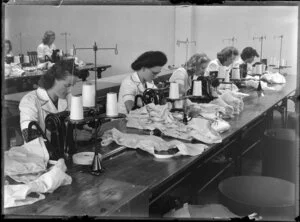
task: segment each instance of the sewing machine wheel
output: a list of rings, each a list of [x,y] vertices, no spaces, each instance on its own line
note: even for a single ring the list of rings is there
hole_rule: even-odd
[[[159,103],[156,92],[152,89],[146,89],[144,93],[143,94],[143,102],[146,104],[153,103],[157,105],[158,103],[159,105]]]

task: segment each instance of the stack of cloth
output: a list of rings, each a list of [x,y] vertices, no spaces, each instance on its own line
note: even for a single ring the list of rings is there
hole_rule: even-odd
[[[277,72],[275,73],[269,72],[267,72],[261,76],[261,86],[263,90],[275,90],[274,86],[273,88],[272,85],[273,84],[285,84],[286,82],[286,81],[285,77],[281,74]],[[259,76],[251,76],[247,75],[246,77],[247,81],[245,83],[247,87],[257,88],[259,84]]]
[[[25,71],[21,68],[20,64],[13,63],[9,64],[5,63],[5,77],[19,77],[25,74]]]
[[[208,148],[208,146],[204,144],[198,144],[184,143],[180,141],[176,140],[172,140],[167,142],[160,137],[152,135],[145,135],[131,134],[123,133],[114,128],[106,131],[103,135],[101,145],[106,146],[114,142],[121,146],[125,146],[126,147],[135,149],[139,148],[153,155],[158,158],[165,158],[162,156],[172,157],[170,156],[186,155],[193,156],[201,154],[204,150]]]
[[[156,105],[152,103],[138,109],[130,112],[127,116],[127,127],[140,129],[149,130],[159,129],[163,135],[168,136],[175,138],[180,139],[191,141],[194,139],[209,144],[216,143],[220,143],[222,139],[219,133],[214,130],[210,125],[216,120],[210,120],[206,118],[192,118],[186,126],[182,120],[184,116],[180,113],[171,113],[169,104],[161,105]]]
[[[46,199],[43,193],[53,193],[58,187],[71,184],[72,178],[65,173],[67,168],[63,159],[51,162],[52,166],[48,169],[49,159],[49,154],[45,146],[43,138],[39,137],[21,146],[13,147],[8,151],[5,152],[4,161],[4,174],[20,184],[9,184],[8,180],[5,181],[4,190],[4,208],[14,207],[31,204],[42,199]]]

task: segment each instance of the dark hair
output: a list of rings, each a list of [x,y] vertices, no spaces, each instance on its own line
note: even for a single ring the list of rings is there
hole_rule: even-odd
[[[65,76],[71,75],[78,76],[79,74],[79,72],[74,65],[74,59],[70,59],[68,60],[63,60],[59,61],[52,66],[44,75],[42,75],[38,83],[38,85],[42,88],[47,89],[45,90],[52,88],[54,84],[55,80],[55,79],[60,80],[64,79],[67,77]]]
[[[245,60],[254,56],[259,57],[259,55],[255,49],[251,47],[247,47],[243,49],[241,55],[241,59],[245,61]]]
[[[5,40],[5,45],[7,43],[9,46],[9,52],[13,51],[12,50],[12,45],[10,40]]]
[[[230,46],[231,47],[226,47],[219,52],[217,53],[217,57],[222,65],[223,65],[224,62],[233,55],[238,56],[236,55],[240,55],[239,54],[238,50],[234,47]]]
[[[55,36],[55,33],[53,31],[49,30],[45,32],[43,37],[42,42],[44,44],[48,44],[49,41],[51,36]]]
[[[157,66],[164,66],[167,62],[167,58],[165,54],[163,52],[159,51],[147,51],[141,55],[131,64],[131,68],[135,71],[137,71],[144,67],[147,68],[151,68]]]

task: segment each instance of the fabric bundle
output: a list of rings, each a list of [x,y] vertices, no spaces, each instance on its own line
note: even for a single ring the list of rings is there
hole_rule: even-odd
[[[54,166],[49,169],[47,167],[49,160],[49,155],[44,143],[43,138],[39,137],[21,146],[12,148],[8,151],[5,152],[4,161],[4,174],[10,177],[14,180],[25,184],[12,185],[8,183],[5,183],[4,190],[4,208],[6,208],[31,204],[37,201],[46,198],[42,193],[51,193],[60,186],[71,184],[72,178],[65,173],[67,168],[63,159],[56,161]],[[36,194],[33,197],[32,194]]]
[[[105,132],[102,137],[101,145],[106,146],[114,141],[119,145],[124,146],[135,149],[139,148],[155,156],[155,157],[159,157],[159,154],[156,154],[160,151],[166,151],[177,148],[179,150],[172,156],[185,155],[194,156],[202,153],[208,146],[204,144],[189,144],[176,140],[168,141],[168,142],[159,137],[151,135],[145,135],[131,134],[123,133],[114,128]]]
[[[268,83],[273,84],[282,84],[286,83],[286,80],[284,76],[277,72],[275,73],[267,73],[261,76],[261,79],[266,80]]]

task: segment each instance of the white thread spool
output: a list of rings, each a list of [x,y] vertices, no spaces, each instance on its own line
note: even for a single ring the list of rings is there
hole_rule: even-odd
[[[74,51],[75,50],[71,49],[69,51],[70,56],[74,56]]]
[[[256,67],[256,74],[257,74],[261,75],[262,73],[262,64],[257,64]]]
[[[20,62],[20,56],[14,56],[14,63],[15,63],[19,64]]]
[[[178,99],[179,97],[179,84],[175,82],[171,82],[170,86],[169,97],[171,99]]]
[[[25,54],[23,62],[26,64],[30,63],[29,58],[29,57],[30,56],[26,55]]]
[[[281,59],[281,66],[285,66],[285,60],[283,59]]]
[[[193,96],[202,96],[202,82],[198,80],[194,80],[193,83]]]
[[[232,79],[240,79],[240,69],[238,68],[233,68],[232,71]]]
[[[117,99],[117,93],[111,92],[112,93],[107,93],[106,108],[106,115],[109,116],[118,116]]]
[[[71,98],[71,102],[70,119],[73,120],[82,120],[83,118],[83,113],[82,96],[80,95],[75,95],[77,96],[72,96]]]
[[[58,54],[61,58],[63,55],[63,54],[62,50],[61,51],[60,49]]]
[[[95,84],[88,82],[84,82],[82,86],[82,93],[83,107],[95,107]]]
[[[219,69],[218,76],[216,77],[221,78],[223,78],[224,79],[226,75],[226,68],[222,66],[220,66]]]
[[[182,109],[183,107],[183,100],[177,100],[175,101],[174,102],[174,108],[177,109]]]

